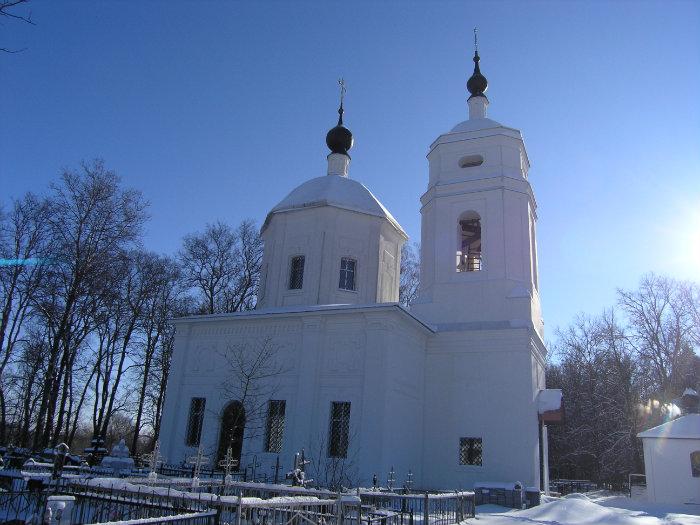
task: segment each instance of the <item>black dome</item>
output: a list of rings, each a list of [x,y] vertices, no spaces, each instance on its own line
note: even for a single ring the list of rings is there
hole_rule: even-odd
[[[352,148],[354,141],[352,134],[349,129],[339,123],[339,124],[328,131],[326,138],[326,144],[332,153],[338,153],[348,155],[348,151]]]
[[[468,79],[467,86],[468,90],[472,96],[485,96],[484,94],[488,87],[488,83],[486,77],[481,74],[479,66],[480,57],[476,52],[473,60],[475,64],[473,75]]]

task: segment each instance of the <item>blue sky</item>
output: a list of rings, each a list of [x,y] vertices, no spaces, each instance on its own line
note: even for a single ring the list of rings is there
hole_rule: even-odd
[[[266,212],[300,182],[326,173],[325,133],[336,121],[338,76],[348,83],[345,120],[356,138],[350,174],[373,190],[415,241],[420,239],[419,197],[427,186],[427,147],[436,137],[467,117],[465,84],[472,67],[472,27],[479,26],[482,70],[489,80],[490,117],[523,131],[532,167],[529,175],[538,199],[540,283],[548,339],[580,311],[595,313],[614,302],[616,287],[633,287],[648,270],[700,282],[700,2],[183,2],[55,2],[31,0],[35,27],[3,19],[0,29],[0,47],[28,48],[21,53],[0,55],[0,185],[4,202],[29,190],[42,192],[64,167],[76,167],[81,160],[100,156],[130,186],[140,189],[151,203],[146,243],[153,250],[174,254],[183,235],[218,219],[235,224],[248,216],[261,222]]]

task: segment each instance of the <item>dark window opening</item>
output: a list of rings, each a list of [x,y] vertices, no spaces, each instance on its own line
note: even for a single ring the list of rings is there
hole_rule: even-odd
[[[460,465],[475,465],[482,466],[482,438],[460,438],[460,444],[459,457]]]
[[[692,477],[700,477],[700,451],[695,451],[690,454],[691,465]]]
[[[305,260],[305,256],[296,256],[291,259],[290,273],[289,284],[289,289],[302,289],[303,284],[303,280]]]
[[[460,220],[460,246],[457,255],[457,272],[464,272],[481,271],[482,250],[481,239],[481,225],[480,218],[476,218],[469,218]]]
[[[286,401],[282,400],[270,400],[268,404],[268,411],[266,429],[265,452],[281,452],[283,440],[286,405]]]
[[[481,155],[467,155],[469,156],[462,157],[459,161],[459,166],[462,168],[466,168],[480,166],[485,161]]]
[[[355,291],[356,260],[350,258],[342,258],[340,268],[339,288],[344,290]]]
[[[241,401],[233,401],[227,405],[222,414],[216,465],[226,457],[227,451],[231,447],[233,459],[237,462],[235,469],[239,470],[246,420],[245,410]]]
[[[350,408],[351,402],[332,402],[331,411],[328,450],[328,456],[335,458],[343,458],[347,457],[349,438]]]
[[[200,443],[206,400],[205,398],[192,398],[191,402],[186,434],[186,445],[191,446],[198,446]]]

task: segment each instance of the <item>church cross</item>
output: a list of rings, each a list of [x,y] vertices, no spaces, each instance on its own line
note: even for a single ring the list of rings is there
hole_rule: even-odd
[[[197,456],[191,456],[187,458],[187,463],[194,466],[193,478],[198,479],[202,466],[209,463],[209,457],[205,456],[200,445],[197,452]]]
[[[341,107],[343,106],[344,96],[347,89],[346,88],[345,82],[343,78],[338,79],[338,83],[340,87],[340,103]]]
[[[231,447],[228,447],[225,457],[219,462],[219,466],[224,467],[225,471],[225,481],[230,479],[230,472],[232,467],[238,467],[239,461],[233,458],[233,452]]]
[[[478,55],[478,41],[477,37],[478,35],[478,31],[477,27],[474,27],[473,31],[474,33],[474,45],[475,51]]]
[[[150,471],[149,478],[153,478],[157,477],[157,471],[158,465],[162,463],[162,457],[159,450],[159,441],[156,441],[153,451],[149,454],[145,454],[144,457],[145,462],[149,465]]]
[[[410,491],[410,489],[413,484],[413,474],[411,470],[409,470],[407,476],[407,480],[406,478],[405,484],[407,491]]]

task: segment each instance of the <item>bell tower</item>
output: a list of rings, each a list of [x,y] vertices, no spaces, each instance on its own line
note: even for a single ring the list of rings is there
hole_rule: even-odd
[[[428,153],[429,177],[427,190],[421,198],[422,233],[421,238],[421,280],[419,298],[411,309],[433,324],[471,328],[531,327],[543,337],[538,284],[536,237],[536,201],[528,179],[529,163],[521,132],[488,118],[487,78],[480,71],[480,59],[475,39],[474,72],[467,82],[469,118],[435,140]]]

